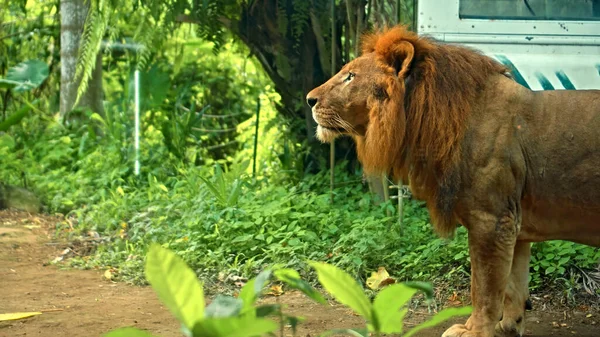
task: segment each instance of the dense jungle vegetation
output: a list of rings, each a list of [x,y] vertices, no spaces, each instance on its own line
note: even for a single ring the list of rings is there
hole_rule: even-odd
[[[401,225],[395,199],[383,200],[365,183],[350,140],[340,140],[335,149],[334,188],[330,190],[329,147],[314,140],[314,125],[304,102],[305,93],[357,54],[357,33],[377,24],[403,22],[411,25],[413,13],[412,1],[336,0],[333,14],[328,0],[298,1],[286,0],[246,1],[154,0],[148,1],[72,0],[78,13],[73,19],[81,38],[75,48],[60,38],[66,15],[59,1],[3,1],[0,15],[0,184],[26,188],[41,198],[44,212],[65,215],[57,231],[72,238],[87,238],[96,243],[90,255],[71,259],[71,265],[83,268],[116,268],[120,280],[143,283],[143,259],[151,243],[160,243],[182,257],[204,281],[217,283],[223,275],[253,276],[274,263],[302,271],[307,278],[315,277],[303,261],[310,259],[334,264],[362,281],[382,265],[398,280],[428,281],[447,285],[444,291],[465,287],[470,269],[465,231],[461,227],[453,239],[439,239],[433,232],[428,213],[421,202],[406,197]],[[572,243],[559,241],[533,244],[532,291],[557,290],[569,296],[594,288],[587,274],[598,267],[600,250]],[[135,71],[139,71],[140,122],[139,175],[135,169]],[[331,35],[331,23],[338,33]]]

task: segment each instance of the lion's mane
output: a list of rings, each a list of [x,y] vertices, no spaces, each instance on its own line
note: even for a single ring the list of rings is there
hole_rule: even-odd
[[[468,118],[478,96],[492,75],[508,74],[508,69],[494,60],[468,48],[443,44],[428,38],[420,37],[401,26],[363,35],[362,54],[375,52],[380,67],[387,68],[390,74],[398,74],[378,80],[385,87],[384,98],[368,97],[371,107],[368,126],[365,136],[356,138],[358,156],[366,173],[375,174],[390,174],[396,179],[409,180],[413,192],[418,198],[426,200],[436,231],[443,236],[450,236],[456,227],[453,211],[461,183],[461,178],[458,172],[461,161],[461,144],[468,126]]]

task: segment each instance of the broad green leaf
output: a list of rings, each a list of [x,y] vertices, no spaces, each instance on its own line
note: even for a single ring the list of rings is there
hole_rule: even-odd
[[[9,115],[5,120],[0,123],[0,131],[7,131],[10,127],[19,123],[23,118],[27,116],[27,115],[31,109],[33,104],[37,104],[38,100],[34,100],[30,105],[25,104],[20,108],[16,111]]]
[[[12,313],[0,314],[0,321],[17,320],[27,318],[38,315],[42,315],[42,312],[15,312],[17,313]]]
[[[451,318],[458,316],[462,316],[469,315],[472,311],[471,305],[466,307],[456,308],[447,308],[439,312],[435,315],[429,320],[420,324],[412,329],[403,336],[405,337],[409,337],[413,335],[419,331],[428,328],[433,327]]]
[[[103,337],[151,337],[155,336],[145,331],[140,329],[127,327],[128,328],[122,328],[115,330],[103,335]]]
[[[244,242],[253,238],[253,235],[251,234],[243,234],[245,235],[241,235],[234,238],[231,242],[232,243]]]
[[[321,262],[310,261],[309,263],[317,272],[319,281],[328,292],[339,302],[349,307],[369,321],[372,321],[371,312],[371,304],[369,300],[358,283],[348,274],[337,267]]]
[[[427,299],[431,299],[434,297],[434,293],[432,284],[427,282],[417,281],[409,281],[407,282],[403,282],[403,284],[407,286],[421,291],[424,292]]]
[[[268,281],[271,276],[272,270],[265,270],[260,273],[257,277],[250,280],[244,285],[240,291],[238,298],[243,301],[243,306],[244,310],[252,307],[256,300],[260,295],[265,285]]]
[[[388,286],[378,293],[373,302],[373,308],[377,330],[384,333],[398,333],[402,332],[402,321],[407,310],[399,310],[404,306],[405,306],[417,291],[417,289],[409,287],[403,284],[394,284],[389,286]]]
[[[254,293],[257,297],[258,296],[262,293],[262,291],[266,284],[269,280],[271,276],[272,272],[271,270],[264,270],[255,278],[254,289],[253,287]]]
[[[21,84],[20,82],[4,79],[0,79],[0,88],[12,88],[17,86]]]
[[[190,329],[200,320],[204,317],[204,299],[202,285],[198,280],[195,273],[187,266],[183,260],[172,252],[163,248],[157,244],[153,244],[150,248],[147,258],[145,269],[146,278],[157,293],[162,302],[167,306],[177,319]]]
[[[14,85],[14,92],[24,92],[39,87],[44,81],[48,77],[49,71],[48,65],[44,62],[40,60],[28,60],[17,65],[9,69],[5,78],[6,82],[12,81]]]
[[[322,304],[326,304],[327,303],[324,297],[307,282],[301,278],[299,274],[296,270],[290,269],[279,269],[274,272],[275,277],[279,280],[285,283],[292,288],[302,291],[306,295],[312,299]]]
[[[230,317],[226,318],[211,318],[200,321],[193,327],[193,337],[246,337],[259,336],[274,331],[278,329],[278,325],[274,322],[270,320],[250,317]]]
[[[272,314],[277,314],[278,316],[281,311],[281,305],[277,304],[270,304],[266,305],[256,306],[255,316],[258,317],[265,317]]]
[[[91,120],[94,120],[99,122],[103,125],[106,125],[106,123],[102,117],[97,113],[92,113],[90,117]]]
[[[305,320],[303,319],[305,318],[293,316],[286,316],[285,315],[284,320],[287,321],[290,326],[292,330],[292,334],[295,335],[296,335],[297,331],[297,328],[298,324]]]
[[[256,278],[252,278],[254,279],[251,279],[242,287],[238,296],[238,298],[242,300],[243,304],[243,309],[244,311],[252,307],[257,297],[254,291],[254,286],[256,282]]]
[[[205,308],[205,317],[207,318],[211,317],[215,318],[226,317],[232,317],[238,315],[242,309],[243,305],[243,300],[229,296],[225,296],[220,294],[215,297],[215,299]]]

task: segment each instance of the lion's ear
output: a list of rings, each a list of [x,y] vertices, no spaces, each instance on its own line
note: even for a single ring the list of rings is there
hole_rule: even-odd
[[[414,57],[415,49],[412,43],[405,41],[400,41],[399,43],[395,43],[390,49],[386,51],[386,55],[384,56],[389,65],[394,67],[396,69],[398,77],[404,78],[409,70]]]

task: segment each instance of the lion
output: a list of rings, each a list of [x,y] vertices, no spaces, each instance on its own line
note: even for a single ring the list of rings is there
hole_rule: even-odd
[[[443,337],[464,337],[523,336],[524,316],[529,296],[528,279],[531,243],[549,240],[565,240],[600,247],[600,90],[560,91],[533,91],[517,83],[504,65],[472,48],[447,44],[410,32],[402,25],[363,35],[361,55],[347,64],[325,83],[309,92],[306,97],[317,125],[317,139],[328,143],[341,135],[350,135],[356,143],[358,157],[366,174],[389,174],[396,180],[408,181],[414,197],[425,201],[435,229],[440,236],[450,236],[460,224],[467,229],[471,269],[471,296],[473,311],[465,324],[454,325],[444,332]]]

